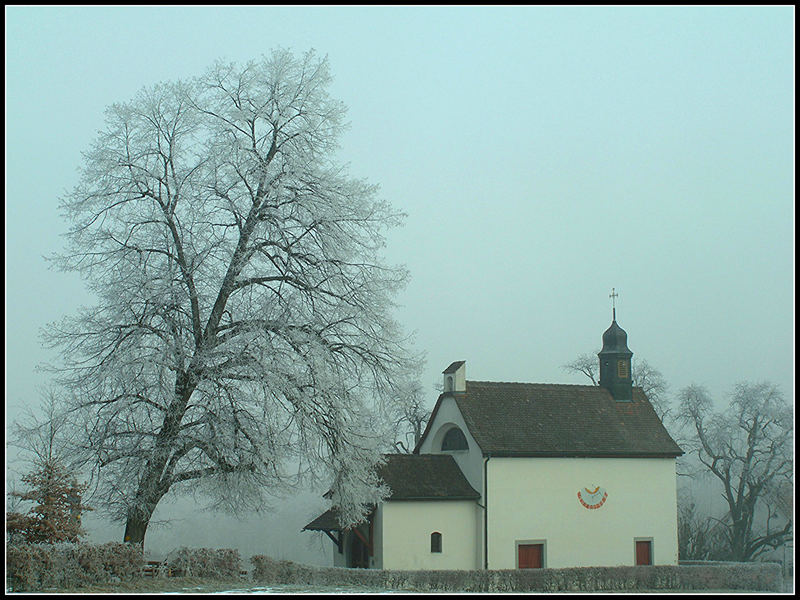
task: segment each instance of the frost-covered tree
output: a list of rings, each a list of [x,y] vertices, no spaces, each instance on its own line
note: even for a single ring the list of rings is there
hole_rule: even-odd
[[[702,472],[712,474],[721,484],[723,497],[728,507],[727,514],[715,521],[724,543],[724,559],[738,561],[750,561],[769,550],[780,547],[792,538],[792,513],[786,510],[788,492],[792,488],[793,466],[793,412],[777,387],[767,382],[736,384],[728,407],[723,411],[715,411],[710,397],[703,386],[692,385],[681,390],[679,416],[682,422],[690,427],[691,434],[680,444],[696,457],[703,466]]]
[[[167,493],[186,491],[210,495],[214,507],[244,509],[262,506],[266,496],[284,489],[304,475],[333,477],[332,498],[344,521],[358,522],[367,508],[385,493],[373,469],[392,434],[384,418],[394,390],[412,367],[405,342],[391,314],[393,296],[407,280],[405,269],[386,265],[381,253],[387,229],[399,224],[403,216],[378,198],[376,186],[351,177],[335,157],[345,112],[343,104],[329,95],[329,64],[311,52],[299,57],[282,50],[243,66],[219,63],[198,78],[145,88],[131,101],[109,107],[105,127],[85,157],[79,184],[61,203],[71,227],[66,251],[52,258],[59,269],[81,273],[98,299],[97,304],[48,327],[47,340],[62,352],[58,380],[69,392],[74,423],[83,423],[81,452],[99,475],[93,499],[126,523],[125,541],[142,542],[153,511]]]

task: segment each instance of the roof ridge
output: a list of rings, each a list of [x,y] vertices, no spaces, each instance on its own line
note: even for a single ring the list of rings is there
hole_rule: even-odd
[[[513,385],[539,386],[544,387],[559,387],[582,388],[600,388],[600,385],[580,384],[545,383],[509,381],[496,381],[474,380],[466,380],[467,384],[471,383],[476,384]]]
[[[431,457],[441,457],[452,458],[452,456],[448,454],[428,454],[400,453],[391,453],[382,455],[388,460],[394,457],[416,457],[415,459],[422,456]]]

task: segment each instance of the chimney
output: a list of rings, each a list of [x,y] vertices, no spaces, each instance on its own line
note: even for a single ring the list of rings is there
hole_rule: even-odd
[[[455,361],[448,368],[443,371],[444,382],[443,393],[462,393],[466,391],[465,366],[465,361]]]

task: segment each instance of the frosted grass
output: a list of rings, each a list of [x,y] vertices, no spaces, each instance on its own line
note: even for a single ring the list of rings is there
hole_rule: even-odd
[[[325,594],[389,594],[393,593],[412,594],[416,593],[406,590],[398,590],[357,586],[336,586],[271,585],[267,586],[261,586],[234,588],[229,590],[213,591],[207,591],[201,587],[188,587],[181,590],[160,593],[169,594],[197,593],[208,594],[312,594],[316,595]]]

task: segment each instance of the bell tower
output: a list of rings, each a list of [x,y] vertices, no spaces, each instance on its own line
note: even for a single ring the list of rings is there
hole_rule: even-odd
[[[615,298],[619,296],[612,287],[612,324],[604,333],[602,337],[603,345],[602,350],[598,353],[600,372],[599,385],[609,390],[616,401],[621,402],[632,402],[632,394],[631,361],[632,354],[627,345],[627,333],[616,323],[615,304]]]

